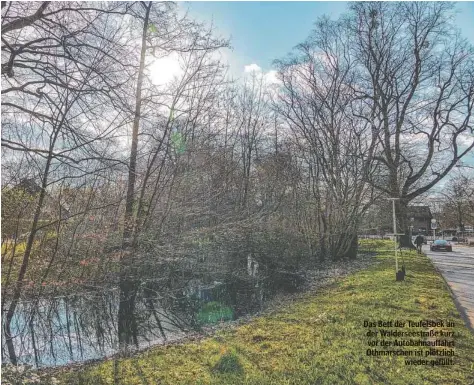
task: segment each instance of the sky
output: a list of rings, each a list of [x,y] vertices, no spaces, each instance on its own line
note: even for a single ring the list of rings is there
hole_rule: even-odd
[[[326,15],[335,20],[348,9],[349,3],[344,1],[323,2],[301,2],[293,1],[275,2],[233,1],[229,2],[215,1],[207,2],[195,1],[180,3],[181,7],[188,8],[190,16],[199,20],[214,24],[218,33],[223,37],[230,37],[233,49],[227,56],[231,72],[237,78],[252,69],[260,68],[266,74],[273,69],[272,62],[276,59],[285,57],[296,45],[304,41],[311,31],[316,20],[320,17]],[[456,6],[455,23],[463,35],[474,45],[474,1],[458,2]],[[464,163],[470,166],[474,166],[474,154],[464,158]],[[471,173],[474,170],[465,168],[464,171]]]
[[[308,2],[286,1],[282,2],[232,1],[186,1],[178,3],[184,13],[186,9],[190,17],[214,26],[216,35],[225,38],[230,38],[232,50],[224,51],[223,55],[230,67],[230,73],[236,78],[240,78],[247,72],[254,70],[262,71],[270,80],[277,77],[272,64],[275,59],[283,58],[298,44],[304,41],[308,36],[318,18],[326,15],[335,20],[348,9],[349,3],[344,1],[323,2]],[[460,29],[462,34],[474,45],[474,1],[456,3],[455,25]],[[179,73],[175,58],[169,57],[156,64],[157,68],[151,72],[163,77],[155,80],[162,84]],[[464,158],[464,163],[470,167],[461,170],[474,175],[474,153]],[[441,188],[445,183],[440,183]]]
[[[213,22],[219,34],[223,37],[230,37],[233,50],[229,55],[229,63],[234,74],[244,71],[245,66],[256,64],[265,72],[271,70],[273,60],[283,57],[290,52],[292,48],[306,39],[312,29],[314,23],[320,16],[327,15],[332,19],[336,19],[347,10],[349,3],[344,1],[322,2],[299,2],[295,1],[275,2],[256,2],[250,1],[232,2],[210,1],[212,2],[195,1],[179,3],[184,8],[188,8],[190,16],[202,21]],[[457,13],[455,22],[465,36],[474,44],[474,2],[457,2]]]

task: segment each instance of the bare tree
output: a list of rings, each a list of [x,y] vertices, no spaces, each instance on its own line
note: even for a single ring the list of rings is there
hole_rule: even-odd
[[[341,37],[342,25],[322,20],[314,34],[303,44],[299,45],[293,56],[288,59],[277,62],[282,85],[275,108],[293,133],[295,142],[304,161],[304,166],[317,217],[318,228],[316,232],[321,250],[321,259],[328,252],[334,258],[345,256],[354,245],[358,227],[363,213],[371,203],[371,192],[366,180],[366,173],[370,150],[370,143],[367,139],[367,123],[353,115],[352,111],[359,108],[352,89],[355,79],[354,63],[349,54],[349,47]]]
[[[99,9],[92,9],[85,18],[81,16],[82,9],[58,7],[46,2],[31,16],[25,17],[29,9],[25,4],[9,3],[2,9],[4,29],[2,36],[2,50],[6,61],[2,64],[2,126],[2,146],[5,150],[4,156],[18,159],[25,156],[36,170],[36,176],[40,179],[39,190],[13,294],[6,315],[5,330],[7,342],[11,340],[10,324],[19,301],[35,240],[39,230],[45,225],[39,225],[49,188],[64,178],[77,178],[85,174],[93,174],[99,164],[106,162],[109,157],[103,146],[117,124],[117,114],[102,115],[103,121],[97,121],[100,107],[107,103],[109,91],[113,84],[113,75],[107,78],[104,69],[110,61],[110,51],[114,45],[116,32],[105,26],[99,18],[107,14]],[[11,344],[7,344],[12,362],[17,361]],[[96,146],[97,141],[103,142]]]
[[[452,5],[448,3],[381,3],[358,3],[351,7],[351,13],[342,21],[346,26],[347,38],[351,45],[350,55],[357,64],[357,80],[353,86],[355,96],[366,104],[366,113],[356,114],[371,126],[374,153],[373,172],[368,178],[374,186],[388,196],[399,198],[398,219],[400,228],[407,232],[406,208],[409,202],[429,190],[444,178],[462,157],[474,148],[472,117],[474,98],[474,74],[473,49],[452,25]]]
[[[440,215],[443,226],[447,228],[456,228],[460,231],[464,231],[465,225],[472,224],[474,221],[474,178],[458,172],[453,174],[452,178],[446,184],[442,191],[438,193],[440,197],[441,210]]]

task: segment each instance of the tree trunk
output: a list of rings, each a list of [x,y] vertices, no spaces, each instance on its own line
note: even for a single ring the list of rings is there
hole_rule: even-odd
[[[146,50],[146,40],[149,22],[149,17],[152,4],[150,1],[145,7],[145,15],[142,34],[140,60],[137,82],[134,119],[133,124],[128,177],[124,223],[120,272],[120,301],[118,315],[119,357],[127,352],[127,348],[130,343],[134,333],[136,334],[136,322],[134,314],[135,306],[136,284],[133,280],[133,271],[136,267],[131,260],[136,247],[135,240],[136,217],[134,214],[134,201],[136,177],[136,170],[138,147],[138,139],[141,111],[142,90],[144,74]],[[119,375],[118,362],[116,363],[116,376]]]
[[[356,259],[358,250],[358,235],[355,233],[351,236],[350,245],[348,249],[345,253],[343,257],[346,258],[353,259],[351,260]]]
[[[409,225],[408,212],[408,201],[404,199],[400,199],[398,202],[398,210],[396,211],[397,225],[397,233],[401,233],[405,234],[398,237],[400,247],[405,248],[412,249],[416,249],[410,237]]]
[[[17,359],[12,341],[13,338],[11,334],[11,323],[17,306],[20,300],[24,278],[29,264],[29,261],[34,243],[40,217],[42,212],[44,200],[46,195],[47,179],[52,159],[52,150],[51,150],[45,167],[41,189],[33,218],[33,220],[30,231],[25,248],[22,262],[17,279],[11,303],[10,304],[6,315],[5,330],[5,339],[8,349],[11,363],[15,365],[17,364]]]
[[[126,249],[132,247],[133,234],[135,227],[135,222],[133,210],[135,189],[137,156],[138,148],[138,138],[141,109],[141,99],[144,71],[146,51],[146,40],[149,21],[149,16],[152,3],[150,2],[145,7],[146,11],[142,35],[140,61],[137,82],[135,108],[132,135],[132,141],[130,153],[129,171],[128,180],[126,200],[125,216],[123,238],[123,248]]]
[[[397,233],[400,233],[409,234],[408,223],[408,217],[407,219],[408,211],[408,201],[402,198],[401,198],[396,206],[399,210],[396,210],[397,228]]]

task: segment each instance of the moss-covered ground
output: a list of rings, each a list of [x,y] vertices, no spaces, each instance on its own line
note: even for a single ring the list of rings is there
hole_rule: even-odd
[[[395,282],[393,251],[388,251],[387,244],[380,243],[377,252],[376,263],[371,267],[347,277],[336,284],[303,296],[294,302],[284,305],[276,311],[256,318],[247,324],[217,333],[214,337],[193,342],[157,347],[128,358],[114,359],[62,372],[60,378],[67,384],[172,384],[255,384],[336,385],[341,384],[460,385],[474,384],[474,336],[464,325],[442,277],[436,272],[426,256],[413,253],[404,253],[407,274],[405,282]],[[454,327],[443,329],[455,332],[454,366],[408,366],[403,356],[367,356],[368,342],[367,332],[378,330],[364,327],[364,321],[416,320],[433,319],[454,322]],[[413,331],[428,330],[414,327]],[[402,348],[415,351],[421,348]],[[407,327],[398,330],[409,331]]]

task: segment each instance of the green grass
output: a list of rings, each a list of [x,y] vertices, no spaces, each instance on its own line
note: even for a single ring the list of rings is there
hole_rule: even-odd
[[[259,385],[282,384],[309,385],[368,384],[418,385],[425,384],[474,385],[474,337],[462,322],[443,280],[436,272],[427,258],[413,253],[405,254],[407,276],[405,282],[395,282],[393,255],[387,251],[387,244],[380,243],[377,258],[379,262],[368,269],[352,275],[331,286],[314,293],[305,295],[294,303],[285,305],[277,311],[257,318],[245,325],[219,332],[216,336],[199,341],[154,348],[131,357],[115,361],[111,360],[62,373],[62,381],[69,384],[226,384],[252,384]],[[368,338],[363,324],[365,320],[417,320],[429,318],[455,321],[455,346],[454,366],[406,366],[403,357],[366,357]]]
[[[8,254],[8,257],[12,257],[10,256],[14,249],[16,255],[18,255],[22,256],[25,251],[26,247],[26,241],[19,242],[14,246],[14,242],[11,240],[9,240],[2,244],[1,249],[1,255]]]

